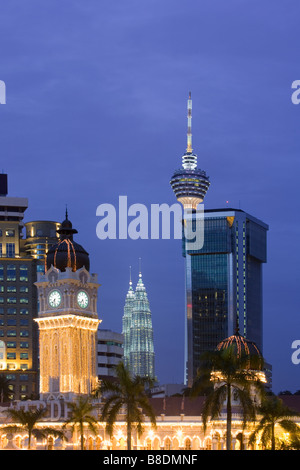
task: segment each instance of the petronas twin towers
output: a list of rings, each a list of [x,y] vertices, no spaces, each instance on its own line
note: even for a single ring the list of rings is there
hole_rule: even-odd
[[[155,359],[153,339],[153,333],[152,320],[149,302],[146,290],[142,279],[142,275],[140,271],[138,283],[134,292],[130,275],[129,289],[126,296],[124,309],[123,322],[124,348],[124,361],[133,376],[139,376],[152,379],[155,379]]]

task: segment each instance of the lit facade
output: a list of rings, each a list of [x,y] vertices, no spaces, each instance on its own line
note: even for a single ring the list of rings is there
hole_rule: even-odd
[[[139,272],[139,279],[135,291],[133,291],[131,279],[128,292],[126,296],[123,319],[123,328],[122,332],[124,336],[124,361],[133,375],[138,375],[142,377],[148,377],[155,380],[155,359],[153,333],[152,318],[149,302],[145,286],[142,279],[142,274]]]
[[[46,262],[47,269],[45,274],[39,274],[36,284],[38,290],[39,306],[38,318],[36,320],[39,330],[40,378],[40,399],[50,399],[56,397],[63,397],[70,400],[75,395],[90,395],[95,388],[97,383],[96,355],[97,351],[97,332],[100,321],[97,312],[97,293],[99,285],[96,274],[90,274],[86,267],[89,267],[88,253],[78,244],[73,241],[73,234],[78,232],[73,228],[66,214],[66,218],[59,229],[60,239],[48,252]]]
[[[134,430],[132,434],[132,450],[164,450],[168,451],[177,450],[226,450],[226,413],[224,409],[218,419],[208,422],[206,432],[204,432],[201,414],[204,402],[204,397],[190,399],[186,397],[150,398],[150,404],[155,410],[157,426],[154,430],[146,416],[143,433],[139,438]],[[108,436],[105,430],[105,423],[98,421],[97,433],[93,434],[86,425],[84,429],[84,449],[89,450],[126,450],[126,424],[125,415],[120,415],[116,421],[112,438]],[[243,417],[236,403],[233,403],[232,416],[232,450],[258,450],[262,448],[259,440],[251,447],[249,443],[250,434],[254,429],[255,423],[249,423],[244,428]],[[67,403],[62,400],[53,400],[49,402],[36,401],[28,402],[19,402],[16,407],[26,409],[46,406],[48,411],[47,421],[38,423],[39,428],[50,425],[58,430],[62,428],[68,415]],[[39,450],[80,450],[80,436],[77,429],[73,434],[68,433],[68,442],[50,435],[45,439],[37,440],[33,438],[32,448]],[[28,435],[25,431],[16,433],[10,440],[5,430],[7,419],[4,408],[0,409],[0,449],[7,448],[13,449],[20,448],[26,448]],[[299,396],[288,396],[284,395],[280,397],[287,406],[291,407],[296,411],[300,412],[300,401]],[[276,424],[275,431],[277,439],[287,440],[287,436],[280,427]],[[99,419],[101,412],[101,404],[95,403],[95,417]],[[293,419],[300,426],[299,416]]]

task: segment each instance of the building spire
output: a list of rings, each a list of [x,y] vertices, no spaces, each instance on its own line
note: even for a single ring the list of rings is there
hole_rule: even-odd
[[[182,158],[182,165],[185,170],[195,170],[197,167],[197,157],[198,156],[193,153],[192,144],[192,105],[191,92],[189,92],[189,97],[187,103],[187,108],[188,112],[187,117],[187,125],[188,123],[187,130],[187,146],[186,151]]]
[[[186,153],[192,153],[192,105],[191,92],[189,92],[189,98],[187,104],[188,113],[187,117],[188,121],[187,134],[187,146]]]

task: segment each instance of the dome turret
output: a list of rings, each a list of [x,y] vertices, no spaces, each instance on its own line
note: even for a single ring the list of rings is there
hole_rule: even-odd
[[[263,357],[259,349],[255,343],[247,339],[240,334],[238,328],[235,333],[235,334],[221,341],[217,346],[217,350],[224,350],[232,348],[235,355],[237,359],[246,359],[246,368],[253,370],[261,370],[263,366]]]
[[[66,217],[57,231],[60,236],[58,243],[52,246],[47,253],[46,262],[46,270],[48,270],[52,265],[61,271],[65,271],[67,267],[75,271],[83,267],[85,267],[89,272],[90,266],[89,255],[83,247],[77,243],[73,241],[73,235],[78,232],[73,227],[71,222],[68,218],[68,214],[66,210]]]

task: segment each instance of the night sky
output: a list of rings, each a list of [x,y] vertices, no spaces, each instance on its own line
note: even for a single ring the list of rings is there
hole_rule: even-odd
[[[204,203],[206,209],[230,207],[243,209],[268,224],[268,262],[264,267],[264,358],[273,365],[273,388],[275,392],[300,389],[300,366],[292,363],[292,342],[300,339],[299,271],[300,257],[299,241],[300,107],[291,102],[292,82],[300,78],[299,63],[299,20],[300,6],[298,0],[120,0],[0,0],[0,79],[6,83],[6,105],[0,105],[1,159],[0,170],[8,174],[9,196],[27,197],[30,203],[24,220],[63,220],[67,203],[70,220],[79,233],[75,238],[90,254],[92,272],[99,273],[99,313],[103,328],[121,332],[124,301],[128,286],[130,264],[134,286],[138,281],[139,260],[141,256],[143,277],[150,301],[154,331],[157,375],[161,383],[181,383],[183,379],[184,319],[185,314],[184,269],[180,240],[99,240],[96,235],[97,205],[108,203],[118,206],[119,195],[127,195],[129,204],[138,203],[146,205],[177,202],[169,183],[173,171],[181,166],[181,157],[186,148],[186,101],[191,90],[193,101],[193,147],[198,156],[198,167],[206,171],[212,182]]]

